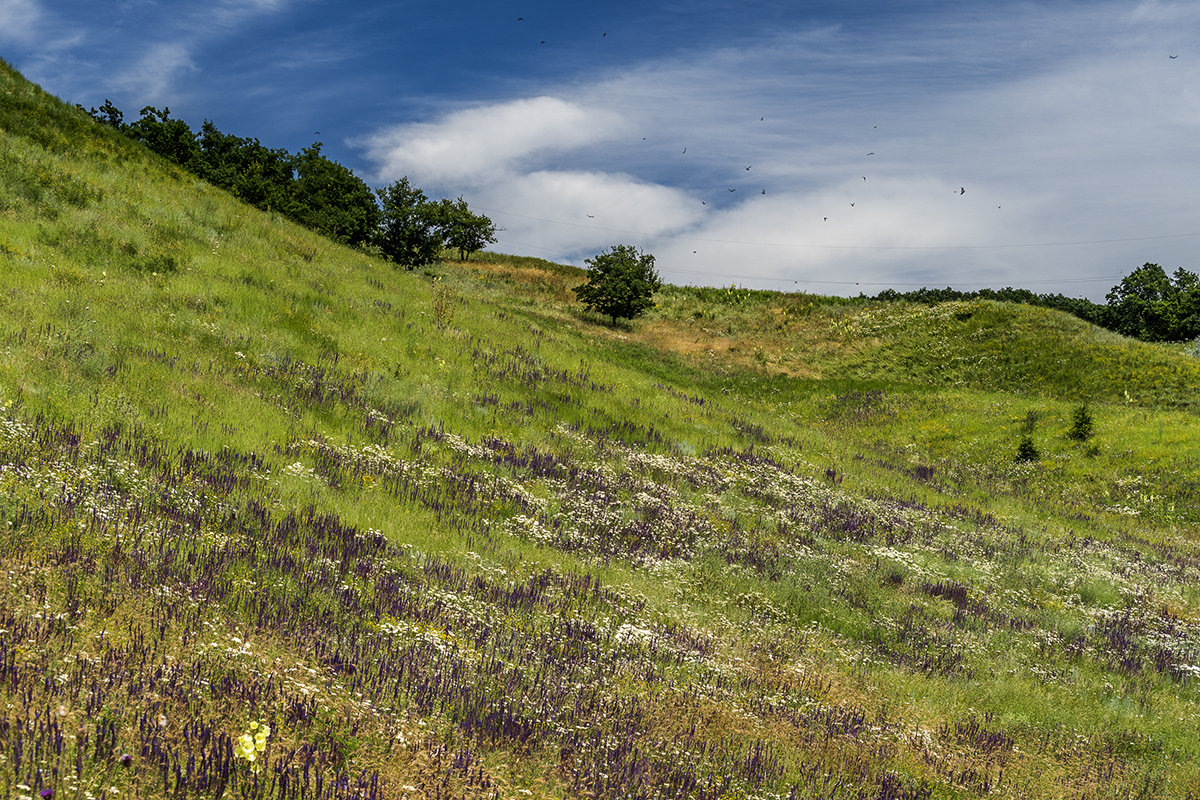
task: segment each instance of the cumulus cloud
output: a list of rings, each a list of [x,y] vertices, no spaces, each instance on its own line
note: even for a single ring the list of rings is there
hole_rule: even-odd
[[[1195,233],[1189,164],[1200,122],[1200,71],[1170,45],[1200,24],[1194,5],[1147,0],[1134,9],[1115,3],[1027,9],[1022,15],[973,7],[874,30],[866,42],[837,27],[781,31],[747,47],[728,47],[625,66],[566,90],[472,109],[383,132],[369,140],[369,154],[386,178],[405,174],[466,196],[506,228],[498,248],[580,263],[586,254],[616,241],[652,248],[669,279],[682,283],[744,278],[753,285],[876,291],[880,285],[1020,285],[1102,297],[1114,278],[1147,259],[1178,264],[1194,241],[1176,234]]]
[[[401,125],[370,136],[360,142],[370,159],[377,164],[378,177],[386,183],[406,175],[420,182],[450,182],[483,183],[508,174],[513,168],[559,152],[574,150],[608,139],[620,133],[624,127],[621,117],[602,108],[588,107],[549,96],[541,96],[453,111],[436,122]]]
[[[503,229],[498,247],[578,261],[632,229],[655,234],[693,225],[700,218],[700,203],[684,190],[639,178],[619,170],[556,168],[556,164],[615,163],[613,142],[630,138],[633,127],[629,118],[596,104],[568,101],[548,95],[519,99],[454,111],[435,121],[398,126],[358,140],[376,166],[377,179],[386,183],[405,175],[432,193],[468,194],[472,206],[490,214]]]
[[[509,241],[520,246],[534,240],[537,246],[559,258],[574,256],[575,261],[637,230],[639,236],[670,232],[693,224],[701,218],[699,203],[680,189],[644,182],[625,174],[569,171],[536,171],[526,174],[509,176],[506,180],[481,187],[476,202],[494,212],[497,220],[504,228],[500,244]]]
[[[1004,260],[994,257],[1005,248],[996,246],[1022,230],[1029,220],[1023,212],[998,220],[1001,212],[987,202],[960,194],[961,187],[936,178],[911,177],[903,179],[883,179],[867,190],[862,182],[845,181],[812,191],[758,196],[706,216],[702,223],[675,235],[650,240],[662,268],[672,281],[682,283],[742,282],[765,287],[858,293],[901,282],[946,283],[946,269],[956,285],[1007,277]],[[973,194],[988,194],[987,187],[976,187]]]

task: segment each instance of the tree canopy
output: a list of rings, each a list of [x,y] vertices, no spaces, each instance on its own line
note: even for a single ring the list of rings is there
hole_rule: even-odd
[[[381,211],[369,187],[348,168],[321,155],[321,142],[304,149],[290,159],[295,172],[293,196],[290,216],[298,222],[344,244],[358,246],[369,241],[382,221]]]
[[[439,224],[436,206],[430,203],[422,190],[412,185],[406,176],[386,187],[376,190],[382,209],[381,221],[374,240],[386,258],[410,269],[430,263],[439,255],[443,242],[442,231]]]
[[[1107,295],[1106,326],[1119,333],[1149,341],[1184,341],[1200,337],[1200,278],[1193,272],[1180,268],[1170,278],[1159,264],[1147,263],[1125,276]]]
[[[652,294],[663,285],[654,268],[654,256],[629,245],[614,245],[608,250],[584,261],[588,266],[588,282],[574,288],[575,294],[589,309],[611,317],[614,325],[619,317],[632,319],[653,306]]]
[[[273,149],[265,146],[257,139],[240,137],[222,132],[210,120],[203,123],[199,137],[200,155],[196,161],[183,165],[214,185],[227,190],[243,201],[262,209],[286,213],[293,208],[293,171],[290,154],[284,149]],[[155,150],[171,159],[171,154]]]
[[[444,198],[439,205],[439,219],[444,235],[445,247],[459,251],[459,261],[467,261],[471,254],[496,241],[497,226],[488,217],[472,213],[462,196],[453,201]]]
[[[195,134],[183,120],[171,119],[169,107],[165,107],[160,110],[152,106],[142,107],[140,119],[122,129],[131,137],[178,164],[186,169],[193,170],[197,164],[201,149]],[[112,124],[112,119],[121,117],[119,110],[107,104],[105,123]]]

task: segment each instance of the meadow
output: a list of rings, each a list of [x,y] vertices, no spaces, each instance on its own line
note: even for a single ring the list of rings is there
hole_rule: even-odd
[[[1200,363],[1194,348],[1133,342],[1054,311],[983,300],[927,306],[727,288],[664,287],[647,316],[613,328],[572,302],[578,269],[490,252],[411,273],[235,201],[48,95],[0,62],[0,620],[0,798],[686,798],[839,799],[1200,797],[1200,436],[1195,435]],[[1095,423],[1084,442],[1067,435],[1084,401]],[[1038,457],[1015,458],[1027,438]]]

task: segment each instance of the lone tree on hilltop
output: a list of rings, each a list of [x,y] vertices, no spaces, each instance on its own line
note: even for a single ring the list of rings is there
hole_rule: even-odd
[[[619,317],[633,318],[653,306],[652,295],[663,285],[654,268],[654,256],[629,245],[614,245],[607,251],[585,261],[589,268],[587,283],[574,288],[577,298],[591,310],[611,317],[614,326]]]

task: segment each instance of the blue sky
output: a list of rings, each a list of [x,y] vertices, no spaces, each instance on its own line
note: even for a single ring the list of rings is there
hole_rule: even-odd
[[[1200,216],[1200,2],[1096,2],[922,1],[610,3],[251,0],[203,2],[0,0],[0,55],[45,89],[70,102],[96,107],[109,98],[132,119],[143,105],[167,106],[196,129],[206,117],[223,130],[294,151],[320,139],[329,155],[378,187],[406,175],[433,197],[461,196],[504,228],[494,249],[577,264],[614,243],[633,243],[654,253],[662,276],[672,283],[727,284],[838,294],[949,285],[963,289],[1012,285],[1100,300],[1120,277],[1146,261],[1197,270]]]

